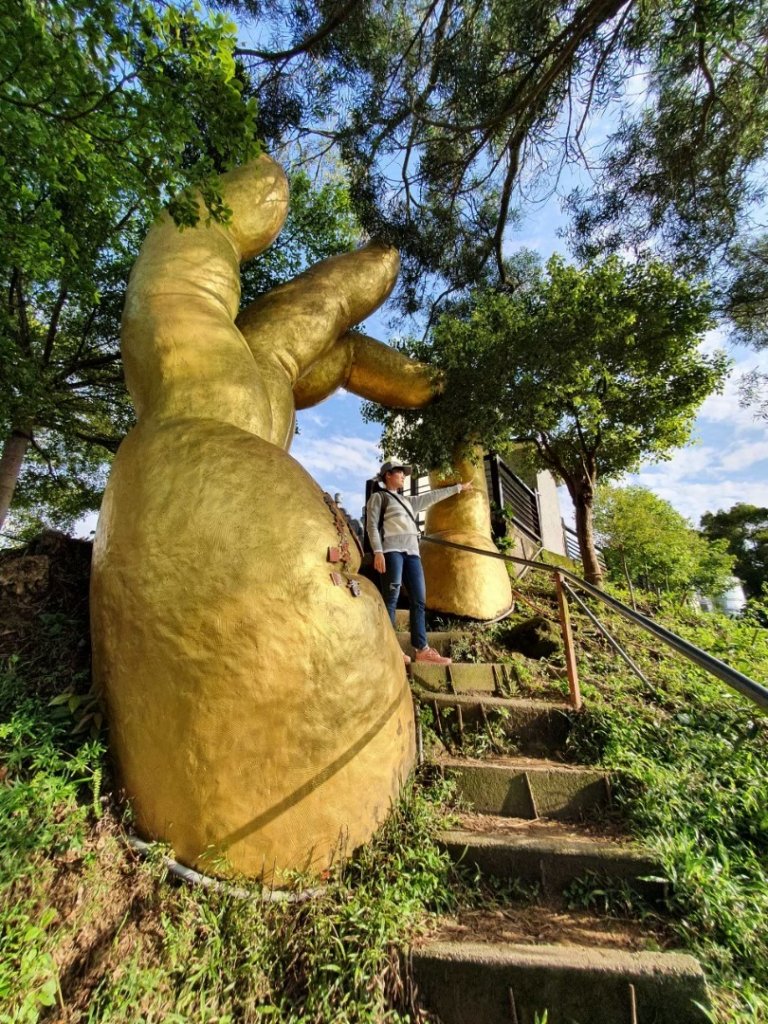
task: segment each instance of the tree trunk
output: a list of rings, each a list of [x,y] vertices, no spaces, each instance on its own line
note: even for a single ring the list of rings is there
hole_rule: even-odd
[[[591,489],[586,491],[578,490],[572,496],[575,508],[575,519],[576,531],[586,580],[597,586],[601,586],[603,573],[598,561],[594,543],[593,522],[593,499]]]
[[[14,430],[6,439],[0,459],[0,531],[3,528],[11,503],[24,458],[30,443],[30,437],[20,431]]]

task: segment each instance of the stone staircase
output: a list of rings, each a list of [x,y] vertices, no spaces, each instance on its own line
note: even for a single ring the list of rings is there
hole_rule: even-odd
[[[488,909],[481,904],[440,922],[432,934],[419,940],[410,951],[411,974],[420,1004],[446,1024],[637,1024],[706,1024],[710,1004],[702,968],[692,956],[669,951],[672,939],[659,914],[652,925],[624,913],[620,917],[572,907],[563,892],[573,886],[638,894],[648,904],[662,906],[666,887],[651,856],[624,836],[610,814],[611,784],[603,770],[567,763],[562,758],[572,720],[558,678],[533,676],[530,664],[516,674],[515,665],[455,664],[447,667],[413,664],[411,681],[415,700],[427,713],[435,739],[426,755],[452,784],[464,812],[440,840],[454,861],[510,892],[529,886],[536,894]],[[459,633],[430,634],[430,644],[445,654],[465,642]],[[398,633],[404,650],[410,651],[407,633]]]

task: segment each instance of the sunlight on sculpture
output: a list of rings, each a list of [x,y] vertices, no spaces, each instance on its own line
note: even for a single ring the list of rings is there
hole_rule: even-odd
[[[367,840],[386,815],[414,761],[413,713],[400,650],[377,589],[358,574],[359,556],[345,524],[306,471],[286,452],[294,433],[295,410],[318,402],[340,386],[393,407],[421,407],[434,397],[429,370],[373,339],[349,331],[387,298],[397,278],[398,255],[379,243],[323,262],[254,302],[239,315],[239,263],[263,251],[276,237],[288,211],[288,182],[279,166],[265,156],[223,177],[231,224],[205,224],[180,232],[166,214],[151,228],[131,276],[123,320],[122,348],[126,379],[139,419],[116,456],[101,512],[94,549],[92,607],[95,678],[107,701],[113,752],[140,834],[170,843],[180,861],[217,874],[243,873],[281,884],[291,870],[322,872],[338,854]]]
[[[465,616],[483,620],[493,619],[508,611],[512,601],[510,580],[504,561],[479,556],[463,550],[440,546],[423,540],[420,549],[426,582],[429,608],[447,614]],[[455,473],[449,475],[430,473],[430,487],[441,487],[459,480],[472,481],[473,489],[470,493],[452,497],[428,509],[425,525],[425,536],[494,553],[498,551],[492,539],[489,497],[481,451],[476,449],[474,463],[467,458],[455,460]]]

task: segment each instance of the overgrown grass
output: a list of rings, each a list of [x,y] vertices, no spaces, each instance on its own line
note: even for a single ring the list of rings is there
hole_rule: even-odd
[[[743,1024],[768,1020],[768,718],[756,705],[660,645],[641,630],[595,604],[595,610],[643,670],[651,686],[647,686],[616,657],[584,615],[572,609],[585,706],[570,737],[570,753],[575,759],[596,761],[615,772],[615,797],[630,827],[659,858],[672,885],[670,918],[683,944],[702,959],[714,984],[721,1020]],[[752,619],[731,620],[722,615],[698,613],[674,603],[646,598],[645,610],[669,628],[758,681],[768,683],[768,632]]]
[[[20,657],[4,658],[0,673],[0,1023],[32,1024],[54,1018],[69,1022],[329,1022],[413,1021],[398,954],[435,913],[451,911],[461,902],[511,898],[513,891],[469,896],[472,877],[453,872],[435,844],[443,795],[411,788],[376,840],[330,879],[322,898],[297,905],[270,905],[220,892],[181,888],[167,879],[160,856],[142,862],[126,849],[120,814],[110,795],[109,763],[90,699],[83,653],[83,618],[49,610],[40,615],[34,638],[26,637]],[[764,715],[728,688],[655,646],[645,634],[600,611],[646,673],[650,687],[628,672],[582,615],[573,611],[586,710],[575,718],[568,754],[576,760],[599,762],[616,772],[615,796],[630,827],[656,852],[674,886],[670,917],[683,945],[700,955],[716,988],[721,1022],[768,1022],[768,880],[768,731]],[[663,604],[649,609],[676,631],[759,680],[768,681],[768,632],[754,622],[737,622]],[[466,654],[498,658],[505,626],[475,632]],[[480,737],[478,753],[503,750],[503,728]],[[522,692],[540,684],[538,671],[516,682]],[[577,898],[611,900],[586,884]],[[537,605],[547,605],[547,591],[528,584]]]
[[[89,828],[89,805],[81,801],[81,794],[101,776],[103,748],[98,741],[89,740],[73,745],[59,715],[40,714],[40,698],[25,692],[25,680],[14,658],[0,674],[0,760],[4,782],[0,788],[0,947],[3,951],[0,968],[0,1020],[36,1021],[41,1009],[54,1003],[59,990],[49,937],[58,913],[45,899],[45,891],[55,874],[57,859],[83,848]]]
[[[29,1024],[58,1013],[68,1021],[216,1022],[274,1020],[289,1022],[376,1022],[414,1019],[408,1012],[398,953],[433,914],[454,906],[460,887],[448,882],[449,862],[433,841],[440,822],[439,799],[412,785],[373,843],[337,871],[320,897],[301,904],[271,904],[222,892],[180,888],[167,881],[160,857],[141,863],[127,850],[114,808],[99,798],[102,776],[108,770],[103,742],[71,734],[75,720],[64,705],[29,687],[21,663],[13,660],[0,674],[0,759],[5,771],[0,799],[0,1021]]]

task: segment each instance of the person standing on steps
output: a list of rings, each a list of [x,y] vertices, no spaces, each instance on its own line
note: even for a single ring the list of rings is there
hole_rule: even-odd
[[[384,575],[384,600],[394,627],[395,612],[401,587],[404,583],[409,596],[411,641],[416,661],[437,664],[450,664],[452,659],[442,656],[428,645],[425,616],[426,590],[423,570],[419,552],[419,532],[415,514],[459,492],[472,489],[472,483],[461,483],[444,487],[409,498],[400,493],[406,476],[412,469],[397,462],[388,461],[382,465],[379,475],[381,486],[373,492],[366,506],[366,528],[374,555],[373,565],[375,570]],[[403,654],[405,663],[410,664],[410,656]]]

